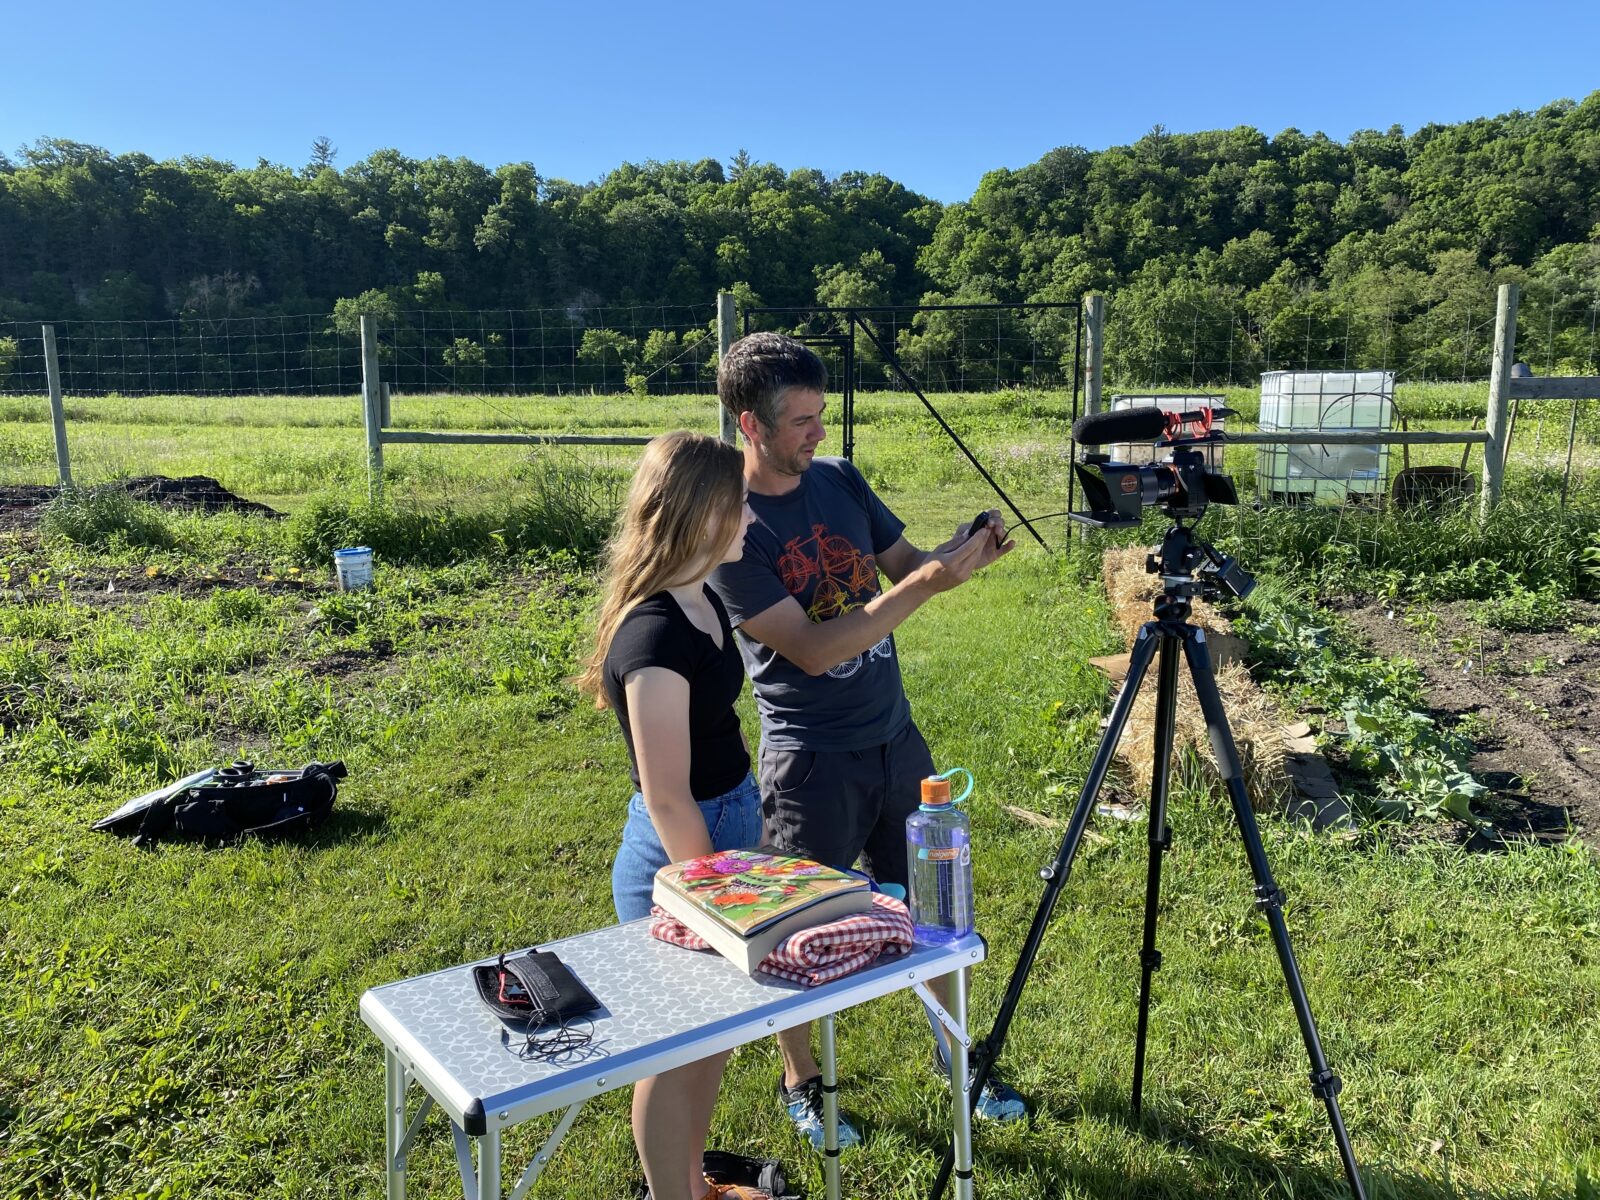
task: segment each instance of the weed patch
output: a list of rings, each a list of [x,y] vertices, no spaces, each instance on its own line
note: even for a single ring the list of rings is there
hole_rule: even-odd
[[[1550,586],[1536,591],[1513,583],[1501,593],[1475,604],[1472,610],[1475,619],[1490,628],[1508,631],[1536,631],[1550,628],[1564,621],[1571,607],[1564,595]]]
[[[358,545],[370,546],[381,561],[435,565],[459,563],[476,556],[566,551],[585,559],[596,557],[608,537],[622,496],[623,475],[566,462],[537,471],[520,497],[497,509],[460,510],[380,504],[329,494],[312,500],[290,520],[290,534],[295,551],[304,561],[327,561],[336,548]]]
[[[47,539],[59,539],[90,547],[111,548],[121,546],[166,548],[174,544],[174,538],[162,513],[153,505],[134,500],[118,485],[84,489],[67,489],[45,506],[39,517],[39,531]]]

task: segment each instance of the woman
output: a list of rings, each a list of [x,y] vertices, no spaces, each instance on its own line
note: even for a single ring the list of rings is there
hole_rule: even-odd
[[[752,514],[745,502],[741,453],[732,446],[702,434],[681,431],[657,438],[646,448],[607,553],[607,569],[593,650],[576,682],[602,708],[614,709],[629,750],[635,787],[613,871],[613,899],[620,922],[648,916],[654,875],[660,866],[721,850],[755,846],[761,835],[759,790],[749,772],[750,757],[733,705],[744,684],[744,671],[725,610],[705,581],[718,564],[738,560]],[[709,1183],[703,1175],[702,1158],[726,1053],[642,1081],[635,1086],[632,1113],[635,1140],[653,1200],[763,1200],[765,1192]]]

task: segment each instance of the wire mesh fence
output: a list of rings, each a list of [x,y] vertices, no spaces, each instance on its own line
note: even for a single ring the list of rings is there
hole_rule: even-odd
[[[890,367],[889,355],[926,391],[943,393],[990,392],[1017,388],[1071,389],[1076,363],[1078,304],[1036,303],[837,308],[817,307],[752,309],[744,315],[741,331],[774,330],[808,338],[847,337],[853,313],[861,336],[856,337],[850,380],[856,391],[905,390],[905,380]],[[842,384],[844,375],[829,375]]]
[[[1112,294],[1108,305],[1105,354],[1107,381],[1118,386],[1240,386],[1273,371],[1391,370],[1401,383],[1464,382],[1487,379],[1492,361],[1497,289],[1488,285],[1456,293],[1445,301],[1423,301],[1380,293],[1360,300],[1339,300],[1322,291],[1286,298],[1280,308],[1270,313],[1250,312],[1242,301],[1209,291],[1188,299],[1180,291],[1151,300],[1135,293]],[[1600,297],[1536,281],[1521,285],[1516,356],[1543,374],[1600,374]]]
[[[384,379],[399,391],[516,394],[714,392],[715,305],[701,306],[570,307],[558,309],[463,311],[437,310],[379,312]],[[361,389],[361,345],[356,317],[339,313],[304,316],[258,316],[158,321],[63,321],[55,324],[62,391],[69,395],[349,395]],[[40,324],[14,322],[0,325],[0,395],[44,394],[47,380]]]
[[[1061,545],[1066,507],[1081,333],[1078,304],[982,304],[896,306],[756,308],[743,313],[741,331],[774,330],[802,337],[828,365],[830,393],[838,398],[824,452],[847,454],[886,498],[915,491],[913,538],[940,542],[980,508],[999,507],[1010,523],[1044,521],[1036,530],[1046,544]]]
[[[273,503],[365,480],[359,332],[348,314],[58,323],[56,332],[69,435],[79,483],[121,476],[205,474]],[[743,315],[746,328],[779,328],[808,338],[828,363],[834,390],[855,392],[856,460],[880,489],[925,492],[942,522],[964,519],[994,494],[889,363],[891,355],[1023,511],[1033,516],[1066,508],[1074,388],[1081,380],[1077,305],[1020,305],[861,309],[860,332],[845,349],[846,321],[829,309],[757,310]],[[476,311],[425,310],[384,312],[379,321],[379,371],[393,391],[395,428],[643,435],[681,426],[715,431],[716,307],[711,304]],[[1275,372],[1377,371],[1393,376],[1395,413],[1413,429],[1464,430],[1485,412],[1495,319],[1492,290],[1443,301],[1343,304],[1303,297],[1264,317],[1216,294],[1151,302],[1131,290],[1107,298],[1104,393],[1209,393],[1236,410],[1230,429],[1260,430],[1262,378]],[[55,476],[40,326],[0,324],[0,484],[48,485]],[[1600,460],[1600,409],[1590,401],[1519,401],[1511,435],[1510,469],[1574,501],[1590,492]],[[1584,292],[1528,284],[1519,310],[1517,356],[1540,374],[1600,373],[1600,301]],[[521,472],[533,452],[518,447],[390,446],[385,463],[392,496],[462,497]],[[1367,489],[1312,488],[1310,500],[1279,488],[1278,503],[1345,505],[1353,515],[1386,501],[1393,476],[1409,467],[1463,467],[1461,446],[1393,449]],[[1261,450],[1233,445],[1224,459],[1252,502],[1260,500]],[[1481,474],[1481,449],[1471,448],[1464,469]],[[1330,468],[1319,483],[1342,481]]]
[[[1267,319],[1215,298],[1144,305],[1137,296],[1110,296],[1106,324],[1107,404],[1120,392],[1213,392],[1236,414],[1227,421],[1231,431],[1256,432],[1289,427],[1463,432],[1484,427],[1497,319],[1494,290],[1457,293],[1448,303],[1406,303],[1380,297],[1360,306],[1302,300]],[[1483,445],[1441,444],[1366,450],[1359,455],[1337,445],[1288,447],[1228,446],[1224,459],[1246,502],[1217,515],[1213,523],[1248,560],[1264,561],[1291,548],[1302,562],[1382,565],[1404,544],[1419,562],[1441,545],[1479,545],[1477,494],[1485,474]],[[1527,521],[1530,544],[1552,525],[1592,523],[1600,493],[1600,403],[1583,400],[1515,400],[1508,421],[1505,493],[1513,520]],[[1533,375],[1600,375],[1600,297],[1533,283],[1521,287],[1514,356]]]
[[[184,395],[273,394],[338,395],[360,390],[361,364],[359,336],[337,329],[325,313],[318,316],[241,317],[212,320],[122,321],[67,321],[55,323],[61,386],[65,394],[77,396],[180,394]],[[44,346],[39,323],[0,324],[0,395],[45,394],[47,386]]]
[[[67,321],[54,324],[60,387],[64,395],[74,478],[80,484],[160,473],[225,477],[276,502],[331,486],[356,485],[365,479],[362,352],[358,315],[336,314],[157,321]],[[715,430],[715,303],[698,306],[569,306],[558,309],[473,311],[421,310],[378,313],[378,371],[393,400],[387,423],[398,429],[594,435],[645,435],[680,426]],[[55,477],[42,326],[19,322],[0,326],[0,485],[44,489]],[[400,487],[428,495],[461,494],[496,474],[510,478],[528,455],[526,448],[409,446],[389,449],[384,476]]]

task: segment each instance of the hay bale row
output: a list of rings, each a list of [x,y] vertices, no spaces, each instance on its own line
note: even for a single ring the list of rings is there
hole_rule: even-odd
[[[1247,793],[1257,810],[1280,807],[1289,791],[1282,717],[1274,703],[1260,690],[1240,661],[1245,644],[1233,635],[1228,622],[1213,606],[1197,598],[1192,607],[1191,622],[1206,631],[1220,691],[1244,768]],[[1130,548],[1106,552],[1103,569],[1106,591],[1118,622],[1130,644],[1144,623],[1151,619],[1153,601],[1161,592],[1160,578],[1145,571],[1146,549]],[[1117,749],[1117,785],[1131,797],[1148,797],[1153,778],[1156,669],[1152,664]],[[1174,778],[1191,763],[1200,777],[1188,780],[1222,797],[1225,793],[1187,667],[1180,667],[1174,746]]]

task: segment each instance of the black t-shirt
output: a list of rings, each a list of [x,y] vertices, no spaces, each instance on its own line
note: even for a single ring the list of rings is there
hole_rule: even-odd
[[[749,758],[733,706],[745,683],[743,665],[726,612],[719,597],[708,587],[704,590],[715,612],[722,632],[722,648],[688,618],[668,592],[656,593],[631,608],[616,631],[605,660],[604,680],[607,696],[618,718],[628,748],[634,785],[640,787],[640,775],[623,682],[629,673],[646,667],[662,667],[683,676],[689,683],[690,791],[697,801],[713,799],[737,787],[749,770]]]

